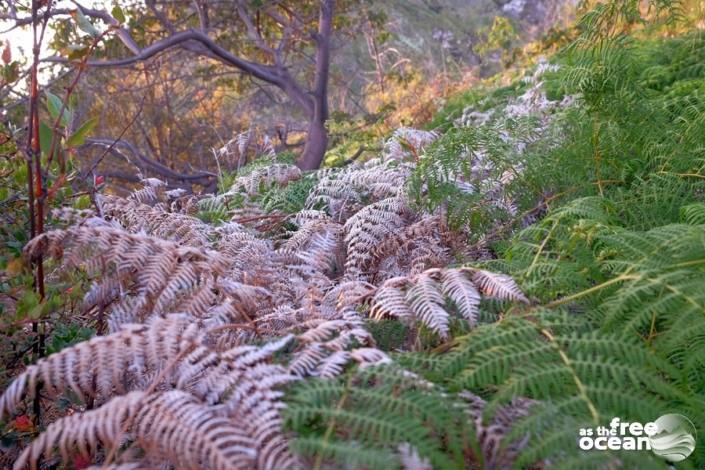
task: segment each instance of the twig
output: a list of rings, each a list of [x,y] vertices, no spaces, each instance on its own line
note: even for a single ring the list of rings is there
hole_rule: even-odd
[[[254,216],[250,217],[246,217],[238,219],[233,219],[233,222],[240,223],[240,224],[265,219],[286,218],[291,214],[268,214],[266,215]]]
[[[30,221],[30,229],[32,238],[43,232],[43,222],[44,217],[41,196],[43,191],[39,126],[38,91],[38,71],[40,50],[46,29],[52,2],[52,0],[47,1],[47,9],[42,19],[41,30],[38,35],[38,15],[39,5],[37,0],[32,0],[33,61],[31,70],[29,124],[27,157],[28,181],[28,197]],[[45,294],[43,264],[43,259],[41,254],[38,259],[34,260],[36,268],[34,279],[34,288],[39,297],[40,302],[44,300]],[[33,355],[35,360],[44,356],[44,332],[39,323],[35,321],[31,324],[33,333],[38,336],[33,348]],[[40,392],[40,384],[38,384],[33,402],[33,412],[36,425],[40,424],[41,411]],[[35,180],[38,200],[35,214]]]
[[[361,145],[356,152],[342,163],[342,167],[350,164],[354,162],[367,150],[369,150],[366,146],[362,145]]]
[[[133,116],[128,123],[122,130],[118,136],[104,151],[96,160],[91,167],[86,173],[86,175],[92,174],[105,157],[122,139],[125,134],[134,123],[141,114],[143,110],[143,106],[147,95],[145,94],[140,102],[140,105],[137,111]]]

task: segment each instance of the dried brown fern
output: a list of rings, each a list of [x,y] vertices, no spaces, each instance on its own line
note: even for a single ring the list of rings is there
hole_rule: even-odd
[[[385,143],[384,150],[386,158],[395,160],[414,159],[418,159],[424,148],[438,138],[439,134],[434,131],[427,131],[405,127],[401,127],[395,131],[390,139]]]
[[[64,220],[76,226],[43,234],[26,245],[26,256],[50,255],[62,260],[62,268],[84,268],[93,283],[85,299],[87,306],[107,311],[112,334],[71,346],[28,367],[0,397],[0,419],[16,411],[42,386],[44,395],[55,396],[69,391],[98,408],[58,419],[24,450],[16,466],[34,465],[57,448],[65,462],[75,451],[108,468],[289,468],[299,464],[288,448],[288,437],[282,430],[283,387],[308,377],[333,378],[356,366],[361,368],[393,361],[376,343],[360,313],[368,309],[373,320],[390,317],[426,325],[442,337],[449,336],[451,314],[476,324],[481,296],[526,301],[511,277],[472,268],[443,269],[462,245],[449,232],[441,212],[430,214],[410,208],[403,191],[413,166],[407,161],[437,136],[433,133],[405,130],[395,135],[397,157],[317,172],[318,183],[309,194],[305,209],[296,214],[267,213],[257,199],[261,188],[285,184],[303,177],[298,167],[271,163],[237,179],[230,192],[205,202],[218,208],[221,222],[207,223],[191,216],[203,207],[204,199],[167,190],[159,180],[144,180],[145,186],[128,197],[97,196],[102,218],[66,212]],[[398,448],[405,465],[427,466],[413,447]],[[511,201],[501,201],[502,187],[494,183],[487,189],[491,203],[511,205]],[[245,195],[245,202],[228,205],[236,194]]]
[[[390,360],[385,353],[373,347],[374,340],[371,334],[366,330],[360,317],[355,312],[348,312],[343,318],[331,320],[310,320],[306,322],[308,330],[297,336],[297,341],[300,345],[288,367],[289,371],[298,376],[317,376],[328,378],[340,375],[349,363],[355,362],[363,366],[384,363]]]
[[[286,256],[290,267],[306,276],[319,272],[331,277],[342,269],[343,251],[343,231],[341,225],[332,221],[322,220],[314,220],[301,225],[297,231],[287,240],[281,246],[278,251],[281,255]]]
[[[294,165],[278,164],[272,164],[260,167],[255,169],[247,175],[238,177],[235,181],[229,192],[224,195],[226,196],[242,192],[251,195],[259,194],[261,187],[268,187],[274,184],[283,186],[302,177],[302,173],[300,169]]]
[[[161,461],[166,461],[179,468],[196,469],[246,469],[255,467],[257,452],[256,442],[234,422],[216,408],[206,406],[193,396],[184,392],[174,390],[155,394],[136,392],[114,398],[96,410],[89,411],[64,417],[53,423],[25,449],[15,464],[15,468],[22,469],[28,464],[35,469],[41,455],[51,455],[54,447],[58,448],[63,460],[68,461],[75,448],[86,457],[91,455],[90,449],[97,449],[100,443],[104,449],[118,448],[129,440],[129,445],[140,448],[145,454],[142,459],[153,465]]]
[[[107,336],[97,337],[49,356],[30,366],[12,382],[0,399],[0,420],[17,409],[25,397],[33,397],[40,382],[46,394],[55,395],[71,390],[76,396],[85,401],[91,399],[98,403],[114,394],[141,388],[144,376],[158,373],[170,358],[177,357],[187,348],[196,346],[198,335],[198,325],[181,318],[172,317],[168,319],[157,319],[146,325],[126,325],[119,331]]]
[[[320,180],[308,197],[306,204],[308,208],[325,207],[334,219],[340,221],[344,220],[363,207],[361,201],[366,200],[375,201],[399,195],[406,179],[410,173],[410,167],[374,159],[362,166],[353,166],[340,170],[319,171]]]
[[[146,178],[141,181],[143,183],[143,187],[132,192],[127,198],[138,203],[144,204],[152,206],[162,203],[164,203],[166,194],[166,183],[160,179],[154,178]]]
[[[69,389],[85,400],[91,398],[99,405],[113,395],[132,390],[146,390],[144,392],[128,394],[107,402],[97,410],[64,418],[51,425],[24,453],[18,464],[36,461],[40,454],[58,445],[64,456],[75,446],[85,455],[100,441],[108,448],[119,445],[121,438],[131,437],[149,456],[166,458],[173,463],[191,468],[230,468],[236,467],[280,468],[294,463],[281,430],[281,393],[275,389],[295,379],[281,366],[269,363],[274,355],[292,340],[292,335],[262,346],[243,346],[221,351],[212,347],[213,337],[204,327],[177,315],[166,319],[157,319],[146,325],[127,325],[120,332],[73,346],[42,360],[20,375],[0,399],[0,416],[14,411],[26,395],[32,396],[40,380],[46,393],[55,395]],[[202,445],[200,439],[225,438],[222,445]]]
[[[520,436],[507,443],[508,437],[511,433],[513,425],[522,418],[529,415],[531,407],[539,403],[530,399],[519,397],[513,399],[510,403],[500,406],[493,412],[491,420],[487,421],[484,414],[487,403],[482,398],[467,391],[462,391],[457,395],[467,403],[465,410],[475,424],[476,437],[482,456],[483,467],[489,469],[498,469],[511,468],[522,450],[527,446],[529,435]]]
[[[104,216],[109,220],[116,220],[127,230],[134,233],[142,232],[165,239],[196,247],[207,247],[209,243],[209,238],[212,234],[212,228],[198,219],[185,214],[166,211],[162,208],[150,206],[131,199],[126,199],[114,196],[98,196],[97,200],[101,207]]]
[[[372,250],[383,242],[385,238],[390,236],[397,230],[405,225],[404,217],[408,212],[405,200],[401,197],[392,197],[366,206],[347,220],[344,226],[347,257],[345,263],[346,275],[358,279],[365,279],[372,261]]]
[[[528,301],[512,278],[508,276],[474,268],[439,269],[435,268],[410,277],[395,277],[384,282],[376,292],[372,300],[370,314],[372,318],[378,319],[389,317],[407,320],[416,319],[444,338],[448,336],[450,313],[448,312],[446,298],[455,307],[460,315],[472,326],[476,323],[481,294],[487,297],[505,300],[524,302]]]
[[[82,227],[48,232],[34,239],[26,246],[25,251],[29,257],[35,258],[40,254],[49,254],[57,258],[64,258],[64,265],[71,267],[84,267],[89,274],[97,277],[96,282],[85,300],[89,305],[110,306],[112,325],[116,326],[122,323],[143,322],[147,317],[171,312],[186,311],[197,316],[203,315],[205,311],[216,299],[215,285],[219,277],[226,274],[232,261],[226,256],[214,251],[189,247],[155,237],[130,233],[108,226]],[[184,302],[189,302],[190,310],[183,310]]]
[[[375,273],[375,278],[377,282],[393,277],[417,274],[429,269],[446,266],[451,260],[451,254],[453,250],[451,237],[442,216],[422,214],[417,219],[401,230],[392,232],[371,250],[372,259],[370,263],[370,270]]]

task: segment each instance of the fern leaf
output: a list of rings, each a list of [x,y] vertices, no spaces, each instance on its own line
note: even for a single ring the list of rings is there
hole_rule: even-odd
[[[524,295],[519,287],[511,277],[506,275],[473,268],[465,268],[466,271],[470,273],[473,282],[484,295],[502,300],[508,300],[524,302],[528,303],[528,299]]]
[[[477,323],[478,308],[480,301],[480,295],[474,284],[467,278],[462,270],[454,269],[447,269],[442,272],[442,284],[443,294],[455,303],[463,317],[469,322],[472,327]]]
[[[111,400],[98,409],[62,418],[53,423],[25,449],[15,464],[15,468],[22,468],[29,463],[34,467],[42,454],[50,455],[53,447],[58,446],[65,462],[68,456],[76,447],[86,456],[89,447],[95,448],[99,442],[109,448],[120,445],[129,435],[147,453],[183,468],[242,469],[252,468],[257,454],[255,442],[224,416],[219,416],[217,410],[206,407],[191,395],[180,391],[171,391],[147,396],[142,392],[134,392]]]
[[[407,291],[406,298],[409,305],[421,322],[437,333],[443,338],[447,337],[450,331],[448,314],[443,307],[444,301],[438,282],[434,279],[430,273],[422,273],[416,280],[413,286]]]

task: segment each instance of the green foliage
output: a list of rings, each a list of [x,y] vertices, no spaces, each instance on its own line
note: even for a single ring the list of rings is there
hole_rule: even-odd
[[[300,436],[293,441],[292,447],[301,454],[320,460],[330,461],[347,466],[380,469],[401,468],[401,460],[398,449],[401,444],[408,444],[436,468],[463,468],[463,452],[470,442],[465,438],[469,432],[467,418],[440,389],[425,388],[416,380],[394,366],[357,372],[346,379],[322,381],[312,380],[293,389],[285,415],[288,426]]]
[[[514,139],[524,139],[534,132],[536,121],[530,118],[505,122],[506,127],[500,127],[490,124],[456,128],[451,129],[428,148],[421,157],[408,186],[409,192],[413,199],[424,208],[431,211],[441,207],[446,211],[452,226],[468,226],[478,233],[484,232],[489,226],[508,217],[510,208],[489,200],[493,195],[493,185],[499,184],[503,174],[519,174],[521,161],[510,140],[502,137],[508,134]],[[478,165],[484,169],[477,171]]]
[[[705,407],[705,341],[705,209],[703,203],[705,173],[702,138],[705,133],[705,42],[700,34],[688,34],[670,39],[652,39],[615,33],[617,24],[635,26],[643,21],[632,2],[618,2],[599,8],[584,18],[578,40],[555,59],[560,68],[544,73],[542,88],[551,102],[572,96],[572,105],[528,111],[528,118],[507,118],[504,111],[526,91],[526,85],[506,89],[507,95],[467,93],[450,102],[439,119],[456,119],[455,124],[435,122],[450,129],[424,153],[408,188],[419,204],[431,209],[442,208],[455,224],[470,228],[471,233],[491,234],[491,227],[521,226],[524,214],[537,207],[549,212],[539,221],[524,228],[508,241],[494,240],[498,258],[484,263],[488,269],[512,275],[536,304],[528,310],[517,307],[500,313],[500,321],[486,323],[439,349],[443,354],[415,353],[398,355],[398,362],[452,393],[470,390],[487,398],[486,420],[496,414],[500,406],[521,395],[540,401],[529,417],[515,421],[511,436],[533,436],[513,466],[520,469],[546,460],[554,468],[593,468],[621,463],[625,468],[662,468],[663,462],[648,452],[582,453],[575,444],[577,429],[602,425],[616,415],[646,422],[674,409],[701,424]],[[477,190],[512,168],[516,176],[501,189],[517,205],[514,214],[487,203],[486,191]],[[680,465],[684,468],[701,468],[705,461],[702,447]],[[462,126],[463,119],[471,110],[482,115],[483,122]],[[480,173],[474,160],[479,154],[492,165]],[[657,28],[672,16],[664,12],[654,18]]]
[[[46,92],[47,98],[47,108],[52,119],[60,121],[61,125],[68,126],[72,120],[72,114],[68,106],[65,106],[61,98],[48,91]]]
[[[511,49],[519,44],[519,35],[509,19],[503,16],[496,16],[493,21],[492,25],[488,28],[484,28],[479,31],[480,35],[486,38],[474,46],[473,50],[481,56],[486,56],[495,51],[501,51],[505,60],[508,59]]]
[[[67,138],[66,142],[66,146],[70,148],[74,148],[84,144],[86,137],[94,128],[98,122],[98,118],[89,119],[76,129],[76,131]]]
[[[58,324],[54,330],[50,342],[47,346],[47,353],[52,354],[68,347],[89,339],[95,335],[95,331],[91,328],[84,327],[74,324]]]
[[[476,106],[481,99],[482,95],[476,91],[472,90],[465,90],[452,96],[447,99],[442,109],[439,110],[431,121],[426,127],[431,130],[436,129],[446,130],[452,127],[454,120],[460,117],[465,109],[472,106]]]
[[[37,361],[42,354],[54,351],[92,336],[92,318],[87,319],[73,311],[82,296],[80,279],[65,278],[59,279],[50,278],[54,267],[46,261],[44,275],[45,282],[43,299],[37,290],[35,274],[26,259],[22,257],[22,250],[31,236],[28,186],[33,191],[34,201],[41,201],[44,211],[44,228],[49,228],[58,222],[52,218],[51,210],[63,207],[86,207],[90,205],[90,197],[75,194],[85,190],[85,182],[79,180],[74,161],[74,149],[83,144],[97,123],[97,119],[88,119],[82,124],[76,122],[75,101],[46,91],[46,99],[38,102],[46,105],[46,112],[40,112],[39,136],[42,195],[35,190],[37,173],[33,162],[34,181],[30,181],[25,149],[27,136],[23,128],[15,128],[7,121],[0,128],[0,205],[0,338],[0,382],[4,385],[9,377],[15,375],[18,368]],[[35,217],[38,212],[36,204],[34,209]]]
[[[479,86],[469,90],[463,91],[448,98],[443,108],[436,114],[427,127],[430,129],[436,129],[447,130],[452,128],[455,120],[460,119],[465,110],[472,109],[483,112],[488,111],[494,111],[495,109],[506,105],[509,99],[521,94],[526,90],[527,84],[521,81],[517,81],[508,85],[499,87]]]
[[[377,155],[382,148],[384,121],[394,109],[387,105],[374,114],[370,114],[359,118],[355,118],[346,113],[333,113],[327,124],[331,139],[324,161],[325,167],[333,167],[342,165],[349,159],[355,156],[359,158],[371,155]]]
[[[452,128],[431,147],[422,158],[411,187],[413,195],[429,207],[447,206],[451,217],[462,225],[469,223],[475,230],[485,222],[503,218],[503,211],[479,201],[478,183],[498,178],[506,171],[516,168],[514,180],[504,186],[504,194],[515,203],[517,214],[524,214],[549,199],[552,207],[578,197],[601,195],[624,206],[625,222],[647,228],[665,220],[676,222],[681,204],[701,189],[705,163],[701,137],[705,131],[705,96],[702,86],[705,70],[704,40],[701,35],[691,34],[676,39],[639,41],[629,37],[620,36],[595,49],[585,45],[569,49],[557,58],[558,70],[546,72],[542,78],[548,97],[557,100],[572,95],[573,105],[557,106],[557,101],[546,110],[526,108],[527,117],[507,118],[505,110],[526,90],[526,84],[517,84],[494,92],[481,99],[468,95],[466,108],[460,113],[458,103],[452,103],[440,114],[459,118],[471,111],[485,117],[483,122]],[[479,154],[491,164],[489,172],[471,174]],[[661,71],[657,74],[650,73],[655,67]]]
[[[303,178],[291,182],[284,187],[274,186],[262,196],[262,207],[268,212],[279,211],[287,213],[294,213],[304,209],[307,197],[317,183],[317,177],[308,175]]]
[[[198,210],[197,217],[207,223],[216,224],[228,220],[228,209],[223,199],[218,197],[210,197],[198,201]]]
[[[408,326],[401,322],[393,320],[380,320],[382,321],[369,322],[366,326],[373,336],[378,347],[384,351],[393,351],[402,347],[408,335]]]
[[[629,340],[611,332],[593,331],[583,316],[563,311],[537,310],[529,316],[510,316],[499,322],[481,326],[466,336],[457,339],[455,348],[445,355],[401,358],[400,362],[421,372],[430,379],[445,384],[450,391],[472,390],[481,391],[491,397],[484,416],[492,416],[500,406],[519,396],[529,396],[540,401],[527,418],[516,423],[511,435],[517,437],[530,431],[532,439],[515,464],[515,468],[522,468],[548,458],[557,468],[571,468],[564,461],[576,460],[581,453],[575,443],[580,427],[596,427],[616,416],[647,422],[671,409],[677,409],[695,420],[701,414],[700,403],[676,385],[680,377],[680,371],[654,354],[634,339]],[[657,468],[658,459],[649,453],[625,453],[616,457],[651,468]],[[613,453],[602,453],[603,464],[615,458]]]

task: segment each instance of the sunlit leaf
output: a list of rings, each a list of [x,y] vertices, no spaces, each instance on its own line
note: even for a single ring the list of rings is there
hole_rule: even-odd
[[[31,315],[33,310],[36,309],[39,304],[39,297],[34,291],[30,290],[26,290],[19,299],[16,305],[16,312],[18,319],[23,319]]]
[[[19,64],[16,60],[7,65],[3,66],[0,70],[1,75],[5,82],[10,83],[15,82],[19,78],[20,74],[20,69]]]
[[[90,49],[88,47],[84,46],[71,45],[68,47],[70,51],[68,55],[68,60],[79,60],[86,56]]]
[[[48,91],[46,92],[47,98],[47,106],[51,117],[56,120],[59,116],[60,112],[61,114],[60,124],[64,126],[68,126],[72,119],[72,114],[70,109],[66,106],[63,110],[63,112],[61,112],[63,105],[63,101],[59,97]]]
[[[66,141],[66,146],[70,148],[76,147],[84,144],[87,134],[91,132],[94,128],[98,122],[98,118],[91,118],[83,123]]]
[[[71,16],[73,16],[79,28],[88,34],[93,37],[98,37],[101,33],[88,19],[82,12],[80,8],[75,10],[75,14]]]
[[[40,140],[40,148],[43,155],[48,156],[52,142],[54,134],[52,128],[44,122],[41,122],[39,130]],[[59,151],[59,147],[58,142],[55,142],[54,147],[54,155]]]
[[[89,208],[91,205],[91,201],[89,196],[87,195],[82,195],[78,197],[77,197],[74,202],[73,207],[80,210]]]
[[[125,23],[126,19],[123,11],[120,6],[116,5],[111,11],[111,15],[119,22],[121,23]]]

